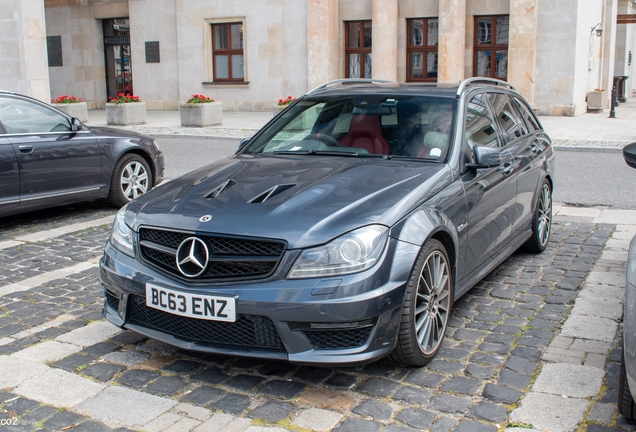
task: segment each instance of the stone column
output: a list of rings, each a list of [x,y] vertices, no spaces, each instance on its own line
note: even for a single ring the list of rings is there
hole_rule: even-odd
[[[464,78],[464,63],[466,15],[466,0],[439,0],[439,37],[438,60],[438,82],[443,83],[457,83]]]
[[[398,28],[398,0],[372,0],[372,77],[378,79],[384,79],[397,81]]]
[[[340,61],[339,50],[339,0],[307,0],[307,41],[308,57],[307,62],[308,72],[308,91],[325,82],[339,78],[338,65]]]
[[[510,15],[508,59],[508,82],[515,86],[518,91],[527,99],[530,104],[534,104],[534,86],[536,70],[536,42],[538,18],[538,12],[539,0],[510,0]]]
[[[607,90],[608,103],[605,105],[611,109],[611,96],[613,84],[614,71],[617,24],[616,24],[618,8],[618,0],[604,0],[603,21],[601,65],[601,87]]]
[[[50,96],[44,6],[43,0],[24,0],[16,2],[0,2],[0,59],[0,88],[28,95],[48,103],[50,102]]]

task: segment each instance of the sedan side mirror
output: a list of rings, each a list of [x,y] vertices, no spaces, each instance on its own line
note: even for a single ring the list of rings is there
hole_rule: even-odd
[[[76,132],[82,129],[82,124],[80,120],[74,117],[72,117],[71,120],[71,130]]]
[[[630,167],[635,168],[636,168],[636,143],[633,143],[628,145],[623,148],[623,156],[626,162]]]
[[[467,164],[467,167],[477,169],[490,168],[497,167],[501,165],[501,157],[498,149],[486,146],[479,145],[475,145],[473,149],[475,156],[475,163]]]

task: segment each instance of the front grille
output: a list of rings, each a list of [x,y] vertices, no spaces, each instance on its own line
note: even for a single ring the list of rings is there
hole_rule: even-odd
[[[276,241],[226,237],[215,235],[202,234],[196,236],[205,242],[210,253],[210,262],[205,272],[193,279],[199,281],[224,281],[236,279],[254,279],[267,277],[272,274],[279,262],[286,247],[284,242]],[[176,264],[176,251],[183,240],[195,234],[148,228],[141,228],[139,233],[140,255],[143,260],[160,268],[180,278],[184,277],[179,270]]]
[[[342,349],[359,347],[365,344],[368,339],[372,329],[372,325],[366,327],[347,330],[311,331],[304,331],[305,336],[308,338],[315,349]]]
[[[239,315],[236,322],[227,322],[203,320],[175,315],[146,306],[144,297],[132,295],[129,298],[128,314],[130,323],[171,335],[182,340],[213,347],[240,350],[260,349],[265,350],[286,351],[271,319],[267,317],[250,315]]]
[[[119,299],[108,291],[105,291],[106,303],[107,301],[108,306],[115,310],[118,310],[119,304]]]

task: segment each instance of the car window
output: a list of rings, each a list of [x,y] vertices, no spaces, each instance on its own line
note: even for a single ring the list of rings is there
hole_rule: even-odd
[[[385,155],[443,161],[447,155],[454,116],[455,100],[450,98],[411,96],[350,95],[338,97],[303,99],[290,107],[255,140],[244,152],[249,153],[281,152],[303,154],[325,151],[362,155]]]
[[[499,147],[499,140],[494,120],[483,94],[478,94],[469,101],[467,108],[465,126],[466,141],[471,150],[476,145],[482,145],[492,147]]]
[[[521,116],[524,120],[527,126],[530,131],[535,131],[542,130],[535,116],[532,112],[528,110],[527,105],[517,98],[515,96],[513,99],[520,112]]]
[[[44,106],[28,101],[11,98],[0,98],[0,120],[9,134],[16,133],[66,132],[71,130],[71,126],[69,120],[64,116]]]
[[[513,107],[508,96],[506,94],[498,93],[487,93],[489,100],[494,111],[495,116],[503,130],[504,139],[505,139],[507,143],[528,133],[523,122],[519,117],[518,112]]]

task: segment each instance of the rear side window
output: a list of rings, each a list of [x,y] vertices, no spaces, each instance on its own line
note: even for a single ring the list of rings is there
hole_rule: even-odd
[[[542,130],[534,114],[528,109],[526,104],[518,98],[514,97],[513,99],[520,112],[521,116],[524,120],[527,126],[530,131],[535,131]]]
[[[465,130],[467,142],[471,150],[476,145],[482,145],[496,148],[500,146],[496,126],[483,94],[478,94],[471,99],[467,106],[466,120],[465,125]]]
[[[516,109],[514,109],[509,98],[506,94],[498,93],[488,93],[488,97],[497,119],[503,131],[504,139],[508,142],[512,141],[528,133],[527,132],[524,122],[519,117],[519,115]]]

